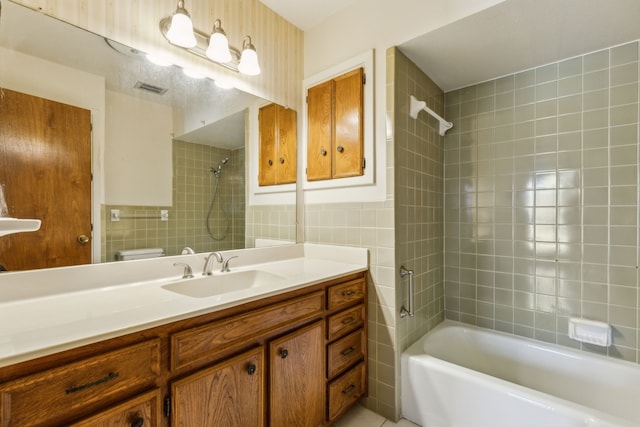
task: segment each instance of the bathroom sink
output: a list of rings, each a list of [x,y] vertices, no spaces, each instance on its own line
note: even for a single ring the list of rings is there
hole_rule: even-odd
[[[273,284],[283,280],[283,277],[274,274],[259,270],[247,270],[235,272],[220,273],[209,276],[202,276],[190,279],[187,279],[161,286],[166,290],[195,298],[204,298],[244,290],[258,288],[264,286]]]
[[[40,227],[42,221],[35,219],[21,219],[5,217],[0,217],[0,236],[2,236],[13,233],[26,232],[37,231]]]

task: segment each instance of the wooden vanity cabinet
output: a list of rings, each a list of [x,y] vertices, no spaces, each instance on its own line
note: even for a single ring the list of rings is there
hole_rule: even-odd
[[[327,419],[329,423],[333,423],[367,392],[367,376],[366,372],[367,354],[366,299],[366,279],[362,276],[357,277],[334,284],[327,288],[327,346]]]
[[[366,392],[366,273],[358,273],[222,310],[182,320],[20,363],[0,368],[0,427],[19,426],[137,427],[152,426],[170,427],[205,426],[327,426],[333,423]]]
[[[318,321],[308,327],[300,329],[270,343],[270,377],[269,398],[271,403],[270,408],[270,426],[285,426],[314,427],[324,425],[325,415],[325,402],[324,347],[323,336],[324,330],[322,322]]]
[[[265,425],[264,404],[265,400],[266,372],[264,347],[261,346],[208,368],[201,370],[187,377],[171,383],[171,396],[173,402],[172,421],[171,426],[228,426],[261,427]]]
[[[91,417],[76,423],[70,424],[70,427],[114,427],[118,426],[135,427],[144,427],[157,426],[161,425],[162,419],[162,399],[160,389],[155,389],[151,391],[130,399],[123,403],[112,408],[103,411]]]

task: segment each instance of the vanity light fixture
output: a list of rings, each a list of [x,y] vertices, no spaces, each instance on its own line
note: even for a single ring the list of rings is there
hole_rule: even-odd
[[[232,59],[226,34],[222,28],[220,19],[216,19],[213,28],[206,54],[211,60],[222,63],[229,63]]]
[[[248,75],[257,75],[261,72],[258,61],[257,54],[255,48],[251,42],[250,36],[246,36],[243,42],[243,50],[241,56],[240,62],[238,66],[238,70],[242,73]]]
[[[196,46],[197,42],[194,34],[193,25],[189,13],[184,7],[184,0],[179,0],[177,6],[176,10],[171,17],[171,22],[166,34],[167,39],[173,44],[185,48],[191,48]]]
[[[212,34],[206,34],[194,28],[189,14],[184,7],[184,0],[179,0],[175,13],[171,16],[163,18],[160,22],[160,30],[164,37],[172,44],[185,49],[192,53],[205,59],[209,59],[215,63],[235,72],[252,76],[257,75],[261,72],[255,47],[252,43],[251,37],[247,35],[244,39],[242,52],[229,45],[226,34],[222,28],[221,19],[215,19]]]

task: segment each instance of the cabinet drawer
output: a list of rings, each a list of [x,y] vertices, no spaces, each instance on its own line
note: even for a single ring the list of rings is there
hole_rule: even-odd
[[[328,317],[327,336],[328,340],[331,341],[363,326],[365,313],[364,309],[364,305],[359,305]]]
[[[327,367],[327,371],[328,378],[332,378],[356,362],[364,357],[364,330],[359,330],[333,343],[328,346]]]
[[[148,387],[154,384],[160,372],[159,360],[160,340],[154,339],[142,343],[62,366],[49,370],[17,379],[0,385],[0,401],[4,403],[0,415],[0,426],[12,425],[29,426],[43,424],[58,424],[66,418],[72,417],[84,408],[101,404],[107,405]]]
[[[328,392],[329,406],[329,421],[332,422],[361,397],[365,394],[366,382],[365,362],[363,361],[352,369],[329,384]]]
[[[361,300],[364,298],[366,282],[364,278],[360,278],[341,284],[332,286],[328,288],[327,295],[328,302],[327,304],[329,311],[349,304],[355,301]]]
[[[270,330],[284,325],[323,314],[323,301],[324,295],[321,290],[298,298],[280,303],[198,327],[179,332],[171,335],[171,365],[172,369],[182,368],[225,349],[260,336]]]
[[[70,427],[101,427],[124,426],[157,426],[161,424],[161,393],[159,388],[152,391],[128,400],[126,402],[101,412],[91,417],[77,423],[71,424]]]

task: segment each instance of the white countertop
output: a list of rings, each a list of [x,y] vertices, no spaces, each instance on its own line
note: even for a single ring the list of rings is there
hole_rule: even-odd
[[[288,246],[227,251],[222,252],[224,257],[239,256],[229,263],[232,273],[254,269],[277,275],[282,279],[255,288],[245,289],[202,298],[183,295],[163,288],[167,284],[181,280],[183,268],[172,264],[183,261],[191,266],[196,277],[201,277],[205,254],[198,254],[142,260],[0,274],[0,367],[49,354],[202,314],[208,313],[315,284],[341,276],[366,270],[368,266],[367,249],[325,245],[298,244]],[[213,271],[219,269],[217,262]]]

